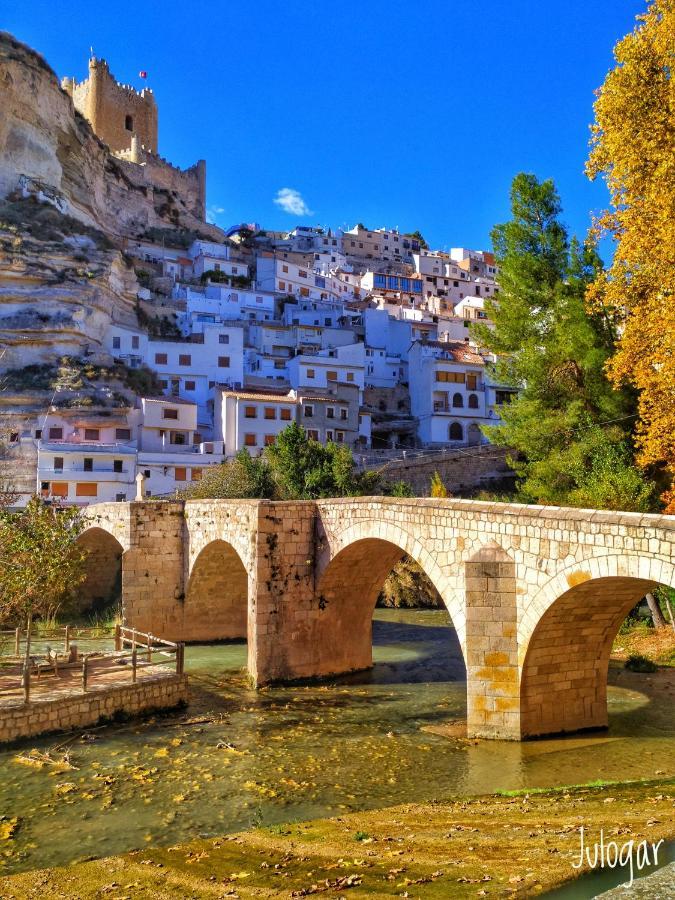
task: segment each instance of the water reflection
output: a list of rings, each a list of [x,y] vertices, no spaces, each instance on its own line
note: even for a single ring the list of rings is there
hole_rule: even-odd
[[[189,647],[186,658],[193,698],[188,715],[197,718],[215,715],[218,721],[189,726],[177,724],[186,714],[150,723],[114,727],[92,733],[96,740],[72,745],[76,770],[52,775],[14,763],[15,750],[0,754],[0,814],[22,817],[21,828],[0,857],[0,871],[6,872],[120,852],[152,842],[165,844],[251,827],[461,793],[476,793],[577,783],[594,779],[627,779],[674,773],[673,702],[647,702],[653,686],[638,691],[619,674],[619,686],[610,690],[611,727],[608,733],[526,743],[471,742],[431,731],[463,717],[466,709],[464,665],[456,636],[444,612],[377,611],[373,628],[375,669],[313,685],[252,690],[245,679],[246,646],[241,644]],[[53,738],[32,743],[44,749],[60,741]]]

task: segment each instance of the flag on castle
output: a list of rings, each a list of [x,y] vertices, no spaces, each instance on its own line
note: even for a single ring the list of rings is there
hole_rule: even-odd
[[[143,70],[142,69],[139,73],[139,77],[143,79],[147,79],[147,71]]]

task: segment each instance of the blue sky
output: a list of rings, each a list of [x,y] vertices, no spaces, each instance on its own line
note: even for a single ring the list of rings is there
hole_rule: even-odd
[[[488,247],[491,225],[508,217],[508,188],[513,175],[524,170],[555,179],[562,196],[566,222],[574,233],[585,234],[590,210],[602,208],[607,195],[603,184],[590,185],[583,173],[594,92],[611,66],[613,43],[633,28],[635,16],[644,10],[644,0],[491,0],[459,3],[438,1],[341,3],[316,0],[192,2],[46,2],[42,0],[9,0],[0,25],[41,52],[58,74],[85,78],[89,48],[106,59],[117,79],[141,86],[138,70],[146,69],[160,108],[160,153],[183,167],[203,156],[208,162],[208,207],[219,225],[254,220],[269,228],[289,228],[297,223],[352,227],[359,220],[371,227],[419,228],[434,247]],[[299,193],[281,205],[273,202],[283,188]],[[304,217],[284,210],[284,206],[308,211]]]

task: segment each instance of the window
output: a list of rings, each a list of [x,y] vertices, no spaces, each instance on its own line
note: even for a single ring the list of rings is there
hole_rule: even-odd
[[[93,482],[87,482],[85,483],[76,483],[76,497],[97,497],[97,483]]]
[[[126,494],[124,493],[117,493],[115,498],[117,503],[118,502],[124,502],[126,499]]]
[[[341,408],[340,411],[340,416],[341,420],[346,421],[348,417],[348,410],[345,408]]]
[[[275,440],[275,435],[273,434],[267,434],[265,435],[264,436],[264,442],[265,446],[270,446],[274,444]]]
[[[477,394],[470,394],[468,398],[468,407],[472,409],[479,409],[479,402]]]
[[[89,472],[93,471],[93,458],[83,458],[83,470]]]
[[[459,393],[455,393],[453,396],[452,406],[458,408],[462,408],[464,404],[463,401],[463,396]]]
[[[334,408],[329,406],[326,411],[326,417],[331,419],[335,418],[335,412]]]
[[[282,264],[282,272],[287,273],[289,272],[289,270],[288,266],[284,264],[283,266]]]
[[[257,435],[248,433],[250,434],[245,434],[244,439],[244,445],[247,447],[253,447],[257,446]]]
[[[346,381],[349,382],[353,382],[354,380],[354,373],[347,373],[346,376]]]
[[[62,440],[63,436],[63,431],[62,427],[49,427],[49,440]]]
[[[329,441],[333,441],[334,437],[334,432],[331,430],[327,430],[326,433],[326,440]]]
[[[68,483],[52,482],[51,487],[51,492],[52,496],[56,497],[67,498],[68,494]]]
[[[178,420],[178,409],[172,408],[163,408],[162,412],[163,414],[163,419],[168,420]]]
[[[218,356],[218,366],[221,368],[230,368],[230,356]]]
[[[286,290],[286,286],[285,281],[280,280],[278,283],[279,285],[279,289],[280,291],[284,291]]]
[[[320,440],[319,439],[319,434],[318,430],[312,429],[308,429],[307,431],[307,435],[308,439],[316,441]]]
[[[130,429],[124,428],[116,428],[115,432],[115,436],[116,440],[131,440],[131,433]]]
[[[155,364],[160,365],[166,365],[168,361],[167,353],[155,353]]]
[[[54,471],[63,471],[64,465],[64,457],[54,457],[53,464]]]
[[[130,132],[134,132],[134,127],[133,118],[131,115],[125,115],[125,129]]]
[[[231,274],[238,274],[238,267],[234,266],[232,266],[231,269]]]
[[[179,366],[191,366],[191,354],[179,354]]]
[[[117,459],[113,461],[113,471],[116,473],[122,473],[123,471],[123,460],[119,460]]]
[[[276,420],[276,409],[272,407],[265,407],[264,412],[264,418],[268,420]]]
[[[326,376],[328,381],[337,381],[338,377],[338,375],[337,371],[332,371],[332,370],[327,372],[327,376]]]
[[[477,386],[477,375],[473,373],[467,373],[466,380],[467,388],[470,390],[476,390]]]
[[[313,369],[308,368],[306,371],[306,375],[307,379],[314,379],[315,377],[315,370]]]
[[[183,482],[187,481],[187,471],[186,467],[175,467],[174,472],[174,480],[177,481]]]
[[[147,469],[145,470],[144,470],[143,474],[146,479],[149,479],[151,476],[151,470]]]
[[[465,373],[452,372],[441,370],[437,370],[436,375],[436,381],[443,382],[460,383],[464,383],[465,379]]]
[[[336,439],[338,443],[344,442],[344,439],[345,435],[343,431],[337,431],[336,434]]]
[[[220,334],[219,337],[219,344],[223,345],[228,344],[229,344],[230,336],[227,334]]]
[[[182,432],[176,432],[172,431],[170,434],[170,444],[175,445],[183,445],[187,444],[187,437],[186,433]]]
[[[132,348],[134,349],[138,349],[140,345],[140,341],[138,336],[132,336]]]
[[[449,430],[449,440],[463,440],[463,429],[461,423],[455,422],[450,425]]]
[[[41,439],[42,435],[42,429],[36,429],[35,432],[35,439],[37,440]]]
[[[495,395],[495,399],[496,405],[500,406],[510,402],[514,395],[514,392],[502,390],[496,390]]]
[[[291,410],[287,408],[282,408],[280,411],[280,419],[286,421],[290,421],[291,419]]]
[[[202,468],[198,467],[193,467],[191,470],[191,479],[194,483],[194,481],[200,481],[202,478]]]
[[[309,405],[306,405],[303,407],[304,415],[307,418],[313,417],[313,413],[314,411],[313,406]]]
[[[113,349],[120,349],[121,347],[121,338],[118,336],[114,336],[112,342]]]
[[[186,380],[184,383],[184,389],[187,391],[195,391],[196,387],[196,382],[192,380]]]
[[[245,406],[245,418],[252,419],[257,417],[257,408],[254,406]]]
[[[85,428],[84,438],[88,441],[98,441],[100,438],[100,430],[96,428]]]

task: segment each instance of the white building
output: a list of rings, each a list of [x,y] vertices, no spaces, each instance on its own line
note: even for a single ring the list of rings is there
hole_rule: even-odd
[[[362,403],[365,380],[365,347],[361,342],[341,347],[320,351],[312,355],[304,354],[293,357],[288,363],[289,379],[292,387],[299,391],[306,391],[313,388],[326,389],[337,383],[342,383],[356,385],[359,389],[359,404]]]
[[[465,344],[441,342],[416,342],[409,352],[409,372],[411,412],[418,420],[418,437],[423,444],[432,446],[447,445],[476,445],[483,441],[479,425],[499,423],[498,415],[490,407],[490,399],[485,374],[485,361],[475,350]]]
[[[265,447],[274,442],[276,436],[296,418],[297,396],[288,394],[277,394],[261,390],[237,391],[216,389],[214,401],[214,433],[222,440],[225,456],[231,458],[244,447],[253,456],[258,455]]]

